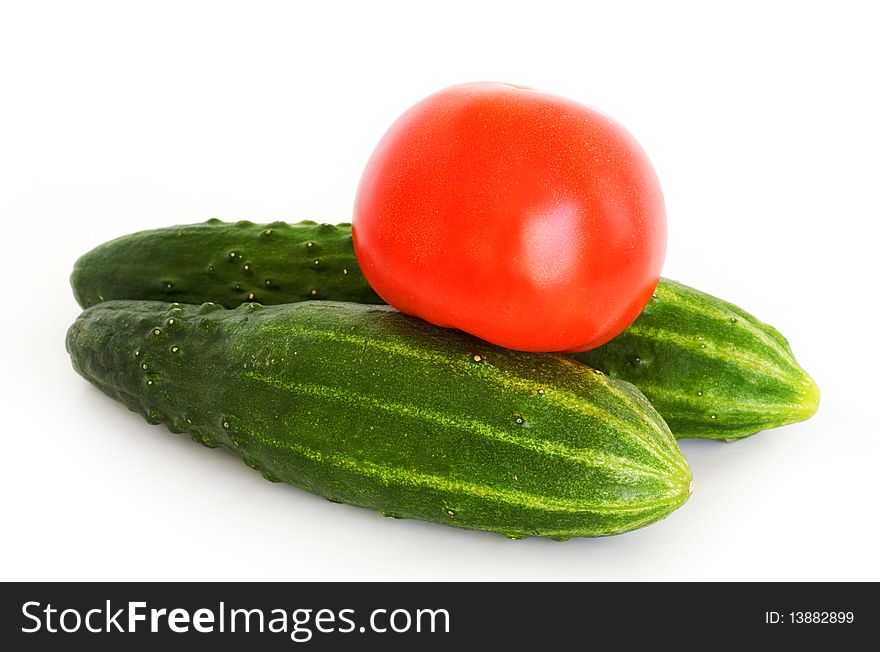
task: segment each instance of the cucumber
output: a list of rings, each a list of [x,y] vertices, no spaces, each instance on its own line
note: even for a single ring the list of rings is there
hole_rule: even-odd
[[[139,232],[103,244],[81,257],[75,264],[71,282],[77,302],[84,308],[111,299],[142,299],[202,304],[208,300],[231,308],[246,302],[276,304],[315,299],[326,299],[376,304],[383,302],[367,283],[356,263],[349,224],[333,225],[305,221],[295,224],[280,222],[262,225],[247,221],[228,223],[213,219],[204,223]]]
[[[510,351],[405,315],[387,306],[315,301],[265,307],[253,303],[229,311],[213,303],[200,306],[144,301],[109,301],[85,310],[68,331],[67,345],[74,367],[82,376],[153,423],[164,423],[174,432],[188,432],[199,443],[232,451],[270,480],[286,482],[330,499],[376,510],[389,517],[416,518],[458,527],[496,532],[512,538],[543,536],[557,539],[618,534],[664,518],[687,500],[692,488],[692,473],[668,427],[636,388],[561,356]]]
[[[590,352],[575,354],[574,358],[638,386],[664,417],[677,438],[738,439],[764,429],[804,420],[817,411],[819,389],[797,362],[783,336],[736,306],[673,281],[662,278],[653,299],[626,333]],[[71,278],[76,298],[84,308],[109,299],[173,299],[189,303],[216,302],[231,308],[250,300],[271,304],[318,298],[365,303],[382,303],[360,272],[353,251],[350,225],[328,226],[313,223],[256,225],[250,222],[225,223],[213,219],[207,223],[148,231],[126,236],[96,248],[78,260]]]
[[[663,416],[673,433],[680,438],[708,438],[730,440],[746,437],[765,429],[805,420],[817,411],[820,391],[814,381],[798,364],[785,338],[776,330],[736,306],[676,282],[663,279],[640,317],[623,334],[595,350],[573,354],[573,358],[608,374],[635,384]]]

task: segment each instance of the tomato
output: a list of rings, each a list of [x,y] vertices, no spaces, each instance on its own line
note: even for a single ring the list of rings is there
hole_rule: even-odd
[[[641,147],[623,127],[602,112],[566,99],[523,87],[497,83],[467,83],[440,91],[415,104],[388,129],[370,158],[358,187],[353,218],[353,237],[358,262],[370,284],[384,300],[398,309],[441,326],[456,328],[501,346],[528,351],[581,351],[599,346],[624,330],[646,305],[659,279],[666,247],[666,221],[663,197],[656,174]]]

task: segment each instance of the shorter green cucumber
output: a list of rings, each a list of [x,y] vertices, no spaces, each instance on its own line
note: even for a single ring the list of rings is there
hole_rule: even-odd
[[[512,538],[543,536],[557,539],[618,534],[664,518],[688,499],[692,485],[691,471],[677,443],[661,418],[633,385],[610,378],[562,356],[518,352],[497,347],[455,331],[441,329],[383,306],[328,302],[307,302],[264,307],[254,303],[227,311],[214,304],[199,306],[143,301],[109,301],[85,310],[68,331],[67,348],[78,373],[153,423],[162,423],[208,446],[227,448],[271,480],[287,482],[332,500],[377,510],[388,516],[416,518],[458,527],[496,532]]]

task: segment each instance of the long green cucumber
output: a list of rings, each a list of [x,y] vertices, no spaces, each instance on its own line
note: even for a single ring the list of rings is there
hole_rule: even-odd
[[[775,329],[734,305],[673,281],[663,280],[639,318],[622,334],[602,347],[573,355],[575,359],[615,377],[635,384],[663,416],[672,431],[680,438],[708,438],[733,440],[751,435],[761,430],[804,420],[815,414],[819,400],[819,388],[797,362],[786,339]]]
[[[804,420],[817,410],[819,395],[817,386],[797,362],[784,338],[774,329],[731,304],[678,283],[661,278],[655,297],[631,327],[622,335],[606,345],[573,357],[617,377],[636,384],[659,410],[677,437],[736,439],[768,428]],[[84,307],[109,299],[156,299],[199,303],[210,300],[231,308],[249,300],[270,304],[313,298],[382,303],[360,272],[353,252],[350,225],[329,226],[312,223],[259,225],[249,222],[227,223],[216,221],[143,232],[113,240],[78,259],[71,279],[77,301]]]
[[[635,388],[562,356],[525,353],[499,348],[458,332],[441,329],[385,306],[315,301],[265,307],[252,303],[230,311],[211,303],[200,306],[143,301],[109,301],[85,310],[68,331],[67,344],[75,369],[100,389],[154,423],[164,423],[174,432],[189,432],[197,442],[230,450],[271,480],[286,482],[333,500],[377,510],[388,516],[416,518],[459,527],[496,532],[514,538],[545,536],[560,539],[618,534],[660,520],[685,502],[692,488],[691,471],[667,425]]]
[[[71,282],[77,302],[84,308],[112,299],[140,299],[202,304],[208,300],[231,308],[246,302],[259,302],[267,305],[317,299],[379,304],[384,303],[370,287],[357,266],[352,246],[350,225],[318,224],[314,222],[257,224],[247,221],[228,223],[213,219],[203,223],[139,232],[107,242],[81,257],[75,264]]]

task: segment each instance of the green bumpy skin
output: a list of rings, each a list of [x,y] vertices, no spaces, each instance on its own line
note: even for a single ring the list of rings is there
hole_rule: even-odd
[[[138,299],[197,303],[212,301],[231,308],[246,302],[273,304],[319,299],[377,304],[384,303],[371,288],[359,270],[354,256],[350,224],[332,225],[305,221],[294,224],[279,222],[262,225],[247,221],[227,223],[214,219],[204,223],[139,232],[103,244],[83,256],[75,263],[71,282],[77,302],[84,308],[112,299]]]
[[[232,311],[211,303],[200,306],[143,301],[107,301],[84,311],[68,332],[67,345],[74,367],[82,376],[153,423],[164,423],[174,432],[189,432],[197,442],[230,450],[271,480],[286,482],[329,499],[377,510],[387,516],[421,519],[464,528],[496,532],[512,538],[543,536],[559,539],[618,534],[660,520],[685,502],[692,489],[692,472],[666,424],[636,388],[561,356],[518,352],[496,347],[458,332],[438,328],[384,306],[315,301],[273,306],[243,305]]]
[[[769,428],[808,419],[818,409],[819,388],[796,361],[785,339],[774,329],[731,304],[678,283],[662,278],[653,299],[629,329],[606,345],[572,357],[638,386],[660,412],[677,438],[738,439]],[[383,303],[361,275],[353,250],[350,225],[329,226],[312,223],[256,225],[249,222],[225,223],[214,220],[207,223],[148,231],[116,239],[86,254],[77,262],[71,279],[77,301],[84,307],[109,299],[173,300],[190,303],[213,301],[231,308],[252,299],[271,305],[314,298],[365,303]]]
[[[815,382],[798,364],[785,338],[776,330],[736,306],[676,282],[663,279],[659,284],[652,299],[638,318],[623,334],[598,349],[572,355],[575,359],[617,378],[621,378],[636,385],[652,403],[678,438],[704,438],[732,440],[749,436],[765,429],[805,420],[817,411],[820,392]]]

